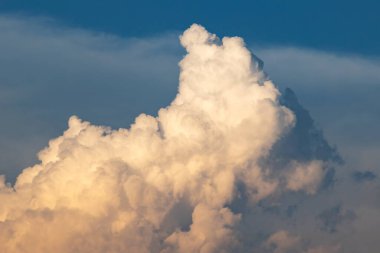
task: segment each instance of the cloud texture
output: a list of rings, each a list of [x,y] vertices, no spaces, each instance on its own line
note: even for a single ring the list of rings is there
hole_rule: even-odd
[[[63,135],[49,142],[49,146],[38,154],[40,163],[25,169],[18,177],[14,186],[7,185],[3,177],[0,184],[0,251],[9,253],[46,252],[137,252],[188,253],[236,252],[249,248],[239,234],[246,218],[240,204],[234,211],[232,207],[239,197],[244,196],[245,205],[254,205],[274,195],[283,194],[288,191],[303,191],[309,194],[315,194],[326,170],[324,161],[310,159],[306,161],[287,160],[282,171],[264,160],[269,157],[275,144],[287,136],[296,123],[294,112],[279,103],[280,92],[262,71],[260,62],[255,61],[241,38],[234,37],[219,39],[199,25],[193,25],[179,38],[187,53],[180,63],[180,80],[178,94],[170,106],[160,109],[157,118],[141,113],[129,129],[112,130],[107,127],[93,125],[74,116],[70,118],[68,128]],[[287,236],[281,234],[269,240],[275,242]],[[285,248],[290,244],[280,244]]]

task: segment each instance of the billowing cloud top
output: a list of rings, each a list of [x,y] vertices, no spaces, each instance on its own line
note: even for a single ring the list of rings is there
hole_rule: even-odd
[[[236,252],[249,248],[241,238],[239,225],[245,221],[244,213],[232,208],[237,199],[244,195],[243,201],[252,206],[276,194],[283,194],[288,191],[303,191],[307,194],[315,194],[326,172],[324,160],[288,160],[280,170],[264,160],[269,157],[273,158],[272,148],[294,127],[296,120],[294,113],[279,102],[280,92],[261,70],[261,65],[246,48],[242,39],[237,37],[226,37],[221,40],[198,25],[193,25],[179,38],[188,53],[180,63],[180,75],[179,92],[170,106],[160,109],[157,117],[141,114],[129,129],[112,130],[106,127],[95,126],[74,116],[69,119],[69,127],[63,135],[49,142],[49,146],[39,153],[40,163],[24,170],[18,177],[13,187],[6,184],[3,176],[0,182],[0,251],[5,253],[50,252],[64,253],[73,252],[90,253],[118,252],[139,253],[150,252],[173,253],[189,253]],[[269,238],[271,243],[289,239],[286,234]],[[288,248],[299,241],[292,239],[290,244],[283,244]]]

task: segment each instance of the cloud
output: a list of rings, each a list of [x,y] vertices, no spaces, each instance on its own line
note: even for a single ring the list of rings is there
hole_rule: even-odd
[[[296,114],[297,118],[296,124],[289,134],[286,139],[282,140],[278,145],[280,145],[278,152],[286,152],[284,157],[291,157],[294,159],[307,161],[314,159],[316,160],[333,161],[339,164],[344,163],[336,148],[331,146],[325,138],[323,132],[316,124],[307,110],[300,104],[296,95],[290,88],[286,88],[281,97],[281,104],[291,109]],[[285,150],[284,146],[288,146]]]
[[[303,252],[308,253],[335,253],[342,252],[340,244],[326,245],[320,245],[316,246],[308,245],[311,243],[307,243],[302,240],[300,236],[292,235],[287,231],[283,230],[279,230],[271,235],[264,243],[265,252],[278,253],[287,253],[285,252],[294,253],[299,253]]]
[[[324,246],[320,246],[313,248],[310,249],[306,252],[309,253],[336,253],[341,252],[341,246],[339,245],[322,245]]]
[[[296,247],[300,244],[300,237],[294,236],[289,234],[287,231],[281,230],[271,235],[265,243],[266,248],[273,248],[273,253],[279,253],[292,252],[296,251]]]
[[[176,94],[177,84],[177,64],[183,52],[179,47],[176,34],[167,34],[160,37],[140,38],[122,38],[117,36],[78,29],[65,27],[48,18],[22,17],[0,15],[0,32],[2,36],[0,43],[0,67],[3,73],[0,78],[0,112],[3,120],[0,128],[1,148],[0,159],[1,164],[0,173],[6,173],[12,183],[21,169],[36,162],[35,153],[44,146],[47,141],[63,131],[68,117],[75,114],[100,124],[106,124],[116,128],[129,126],[141,110],[150,114],[155,114],[158,108],[166,106]]]
[[[283,89],[290,86],[300,98],[302,105],[310,111],[314,118],[323,129],[328,140],[338,146],[342,157],[351,168],[364,167],[376,167],[378,163],[375,155],[379,150],[380,134],[376,127],[380,123],[377,114],[380,103],[377,98],[380,93],[380,63],[378,59],[353,55],[337,54],[333,52],[326,52],[310,49],[289,47],[255,48],[255,53],[265,61],[265,69],[270,73],[270,77]]]
[[[376,179],[377,177],[375,173],[371,171],[354,171],[356,172],[352,173],[352,179],[356,182],[360,183],[363,182],[372,181]]]
[[[314,194],[317,190],[322,180],[323,176],[323,164],[319,161],[313,161],[310,163],[305,165],[303,164],[295,164],[294,167],[287,176],[287,188],[291,190],[296,191],[303,189],[310,194]]]
[[[247,110],[244,104],[250,92],[237,92],[224,85],[231,80],[223,75],[223,82],[218,82],[218,75],[186,75],[187,85],[180,85],[180,97],[194,100],[193,111],[177,104],[167,108],[181,107],[181,114],[157,113],[155,109],[165,107],[176,93],[176,65],[184,51],[177,46],[177,34],[166,34],[160,37],[124,39],[116,36],[60,26],[53,21],[31,18],[2,16],[0,20],[2,37],[0,65],[4,71],[0,79],[2,124],[1,129],[1,171],[7,173],[8,182],[33,161],[33,152],[41,148],[49,138],[63,131],[63,122],[74,113],[94,124],[73,117],[65,134],[54,141],[39,156],[41,160],[23,172],[15,190],[1,178],[2,203],[8,203],[1,210],[14,216],[1,223],[0,228],[5,235],[18,235],[8,242],[9,250],[27,252],[26,245],[33,245],[35,252],[59,246],[61,252],[102,252],[111,245],[114,251],[145,252],[184,250],[189,243],[197,250],[212,251],[219,247],[247,252],[260,248],[273,232],[282,229],[292,235],[302,235],[302,240],[312,241],[315,252],[323,252],[337,248],[317,245],[334,245],[339,237],[349,238],[340,247],[346,251],[367,247],[369,252],[378,252],[369,224],[378,212],[378,190],[376,184],[352,184],[352,175],[358,167],[378,167],[377,99],[380,68],[376,60],[296,48],[260,48],[254,51],[265,60],[265,69],[282,89],[272,88],[274,108],[289,108],[295,119],[271,138],[252,143],[245,143],[256,136],[270,136],[265,131],[275,130],[270,117],[256,130],[245,131],[253,122],[247,122],[228,140],[224,138],[223,126],[238,119]],[[327,231],[315,231],[315,217],[322,213],[324,205],[334,206],[342,199],[346,210],[354,210],[358,218],[351,222],[360,233],[361,241],[355,241],[356,233],[348,234],[340,229],[324,238]],[[201,29],[190,33],[196,35],[185,38],[184,44],[190,51],[199,46],[198,57],[209,57],[207,47],[216,49],[222,45],[231,52],[241,47],[232,47],[213,36],[207,37]],[[209,104],[199,102],[213,97],[206,92],[218,94],[218,89],[229,89],[231,97],[238,97],[235,108],[229,108],[222,97]],[[262,72],[263,62],[251,55],[253,80],[261,85],[269,78]],[[239,162],[224,156],[234,148],[238,154],[255,153],[242,168],[231,168]],[[95,125],[104,123],[115,129],[128,126],[141,111],[153,116],[140,115],[131,129],[113,130]],[[206,121],[206,115],[192,113],[200,108],[213,109],[218,112]],[[214,237],[204,225],[201,212],[218,233]],[[295,192],[287,187],[291,178],[310,179],[309,183],[294,181]],[[201,65],[209,73],[219,72],[219,66]],[[222,168],[223,173],[213,170],[228,159],[234,162]],[[316,163],[321,165],[309,175],[305,169]],[[342,157],[346,161],[344,169],[335,166]],[[222,153],[218,156],[209,151],[216,147]],[[338,144],[340,156],[335,148],[326,139]],[[157,166],[149,166],[149,162],[160,160]],[[324,130],[313,120],[301,101]],[[218,107],[225,108],[226,115],[217,111]],[[51,233],[60,228],[59,237]],[[358,202],[363,204],[360,211],[356,210]],[[237,38],[233,45],[243,45]],[[222,85],[208,86],[209,81]],[[218,117],[225,119],[212,124]],[[38,238],[47,238],[41,244]],[[226,72],[229,67],[220,65]],[[283,87],[290,86],[295,92]],[[185,138],[174,138],[177,134]]]
[[[327,232],[332,233],[336,232],[339,225],[345,222],[349,222],[355,219],[356,219],[356,213],[351,210],[344,210],[341,205],[337,205],[333,207],[328,209],[327,209],[320,213],[317,217],[321,222],[321,229]]]
[[[50,141],[48,146],[39,153],[39,163],[24,170],[18,177],[14,187],[6,186],[3,179],[0,201],[7,204],[0,207],[0,222],[1,246],[3,251],[12,253],[48,251],[63,252],[102,252],[106,249],[112,252],[230,252],[246,246],[238,237],[240,223],[245,222],[241,213],[232,211],[228,206],[237,196],[237,185],[242,184],[247,201],[253,205],[277,193],[286,192],[288,187],[283,187],[281,183],[285,178],[281,173],[277,174],[269,168],[261,166],[261,160],[268,156],[273,145],[288,133],[295,123],[295,114],[279,102],[280,93],[255,62],[240,37],[225,37],[220,41],[201,26],[193,25],[183,33],[180,39],[188,54],[180,62],[180,80],[178,94],[170,105],[159,110],[156,117],[140,114],[130,128],[114,130],[108,127],[97,126],[73,116],[69,119],[69,126],[63,135]],[[290,189],[316,193],[317,185],[313,170],[319,175],[320,167],[311,166],[303,167],[297,166]],[[186,218],[174,214],[179,205],[191,212],[191,224],[184,226]]]

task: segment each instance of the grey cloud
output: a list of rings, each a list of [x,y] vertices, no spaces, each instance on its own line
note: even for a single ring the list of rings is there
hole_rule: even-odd
[[[296,122],[294,127],[273,146],[268,156],[261,162],[267,166],[277,171],[281,171],[290,166],[293,161],[301,161],[308,164],[314,160],[322,161],[325,163],[324,174],[320,188],[321,189],[328,189],[332,187],[336,181],[335,166],[343,165],[343,160],[337,150],[337,148],[328,143],[322,131],[315,123],[310,114],[299,102],[295,93],[290,88],[286,88],[280,98],[280,103],[293,111],[296,117]]]
[[[356,182],[360,183],[364,182],[376,180],[377,176],[374,172],[370,171],[356,171],[352,173],[352,179]]]
[[[274,81],[283,88],[290,87],[295,91],[300,99],[301,104],[310,111],[316,121],[323,129],[328,140],[332,143],[337,145],[344,160],[353,168],[363,165],[367,167],[375,167],[378,163],[376,155],[379,151],[380,143],[380,133],[377,126],[380,125],[380,118],[378,114],[380,107],[380,101],[378,97],[380,93],[380,63],[378,59],[371,59],[353,55],[339,55],[332,53],[317,51],[309,49],[291,48],[257,48],[255,51],[257,55],[265,60],[266,69]]]
[[[326,161],[333,161],[337,163],[342,163],[343,161],[336,149],[329,144],[325,138],[321,129],[317,128],[310,114],[299,102],[294,92],[290,89],[286,88],[281,97],[281,103],[292,110],[295,114],[297,119],[295,127],[291,131],[288,136],[283,139],[283,143],[280,143],[282,152],[287,152],[289,157],[293,159],[308,160],[312,160],[314,159]]]
[[[321,229],[329,233],[333,233],[337,232],[338,228],[338,226],[346,222],[350,222],[356,219],[356,215],[354,211],[350,210],[346,210],[341,206],[343,205],[339,204],[335,206],[325,210],[320,213],[316,218],[320,221]]]

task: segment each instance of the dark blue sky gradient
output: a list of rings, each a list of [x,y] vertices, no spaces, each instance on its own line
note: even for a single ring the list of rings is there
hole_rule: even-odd
[[[105,1],[75,0],[58,1],[44,0],[0,0],[0,13],[50,16],[66,25],[126,36],[144,37],[175,30],[182,31],[194,22],[202,24],[211,31],[221,36],[226,35],[235,35],[242,36],[249,43],[277,45],[288,45],[319,49],[340,53],[359,54],[378,58],[380,54],[380,14],[380,1],[370,0],[354,1],[312,0],[308,1],[300,0],[214,1],[178,1],[170,0],[152,1],[144,0],[136,1],[114,0]]]

